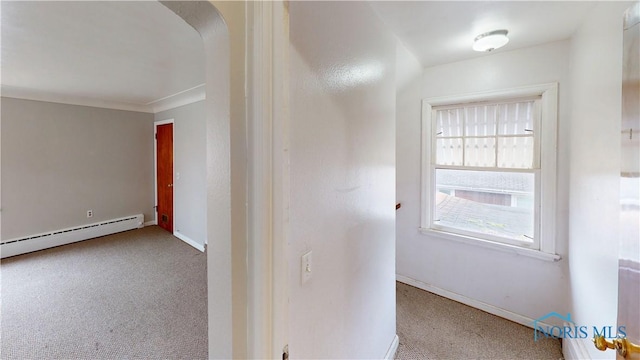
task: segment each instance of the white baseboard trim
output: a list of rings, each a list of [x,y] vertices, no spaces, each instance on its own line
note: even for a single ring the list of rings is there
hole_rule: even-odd
[[[585,347],[584,341],[581,339],[577,339],[564,338],[562,341],[562,351],[564,359],[569,360],[587,360],[592,359],[588,351]]]
[[[176,237],[188,244],[200,251],[204,253],[205,249],[204,245],[199,243],[195,241],[176,231],[172,234]]]
[[[145,228],[147,226],[152,226],[157,225],[157,220],[150,220],[152,221],[148,221],[144,223]]]
[[[416,287],[421,289],[467,305],[489,313],[523,325],[533,329],[533,325],[534,319],[485,303],[481,301],[434,286],[402,275],[396,275],[397,281]],[[550,325],[539,321],[538,324],[545,327]]]
[[[393,339],[391,344],[384,358],[386,360],[391,360],[395,359],[395,357],[399,344],[399,338],[397,334],[396,334]]]

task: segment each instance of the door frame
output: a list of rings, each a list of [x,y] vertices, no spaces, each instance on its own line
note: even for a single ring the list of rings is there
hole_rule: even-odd
[[[289,263],[289,165],[289,22],[288,3],[279,1],[267,2],[252,2],[248,16],[255,29],[250,38],[252,56],[248,57],[249,90],[248,149],[249,192],[248,275],[248,358],[283,358],[283,352],[288,352],[289,330],[289,267],[294,265]]]
[[[176,164],[175,157],[175,123],[174,119],[168,119],[166,120],[154,121],[153,131],[154,131],[153,139],[154,149],[153,153],[154,155],[154,207],[155,219],[144,224],[147,225],[158,225],[158,213],[157,209],[158,203],[158,197],[157,160],[157,129],[159,125],[172,124],[172,154],[173,160],[172,183],[174,184],[174,188],[172,196],[172,227],[173,231],[171,235],[175,235],[175,217],[175,168]]]
[[[242,3],[217,0],[205,2],[161,2],[197,30],[203,38],[205,53],[207,124],[207,154],[213,157],[207,160],[207,185],[208,206],[207,237],[215,237],[217,241],[208,243],[207,257],[209,326],[208,327],[209,358],[282,358],[282,352],[287,348],[289,316],[288,297],[289,168],[288,163],[289,131],[288,94],[289,70],[288,65],[289,33],[288,1]],[[212,191],[212,182],[231,190],[213,202],[212,195],[220,195],[218,189]],[[244,199],[232,184],[232,179],[243,187]],[[231,73],[235,74],[235,81],[246,86],[232,86]],[[232,276],[232,269],[241,263],[242,269]],[[239,125],[231,128],[231,118]],[[251,31],[247,24],[254,24]]]

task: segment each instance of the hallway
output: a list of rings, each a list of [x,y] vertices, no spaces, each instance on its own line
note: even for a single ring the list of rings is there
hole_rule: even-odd
[[[397,333],[400,340],[396,358],[400,360],[455,359],[563,359],[560,340],[544,339],[534,342],[532,329],[468,306],[402,283],[396,282],[397,308]]]

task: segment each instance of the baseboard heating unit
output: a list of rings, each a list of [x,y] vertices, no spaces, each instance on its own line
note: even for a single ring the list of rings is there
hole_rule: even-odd
[[[107,235],[138,228],[144,227],[144,216],[141,214],[104,221],[97,223],[90,224],[59,230],[13,239],[0,241],[0,258],[4,258],[49,248]]]

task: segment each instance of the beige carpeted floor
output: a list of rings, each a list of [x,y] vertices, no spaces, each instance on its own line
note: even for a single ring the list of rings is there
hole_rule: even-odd
[[[561,344],[559,340],[545,339],[534,342],[532,329],[462,304],[402,283],[396,283],[397,303],[397,332],[400,342],[395,358],[400,360],[425,359],[562,359]]]
[[[1,359],[203,359],[207,357],[207,325],[206,256],[158,227],[153,226],[2,260],[1,268]]]
[[[207,357],[206,256],[155,226],[91,240],[3,260],[0,269],[1,278],[0,359],[202,359]],[[558,359],[562,357],[559,341],[547,339],[534,343],[531,329],[407,285],[397,283],[397,330],[400,340],[397,359]]]

